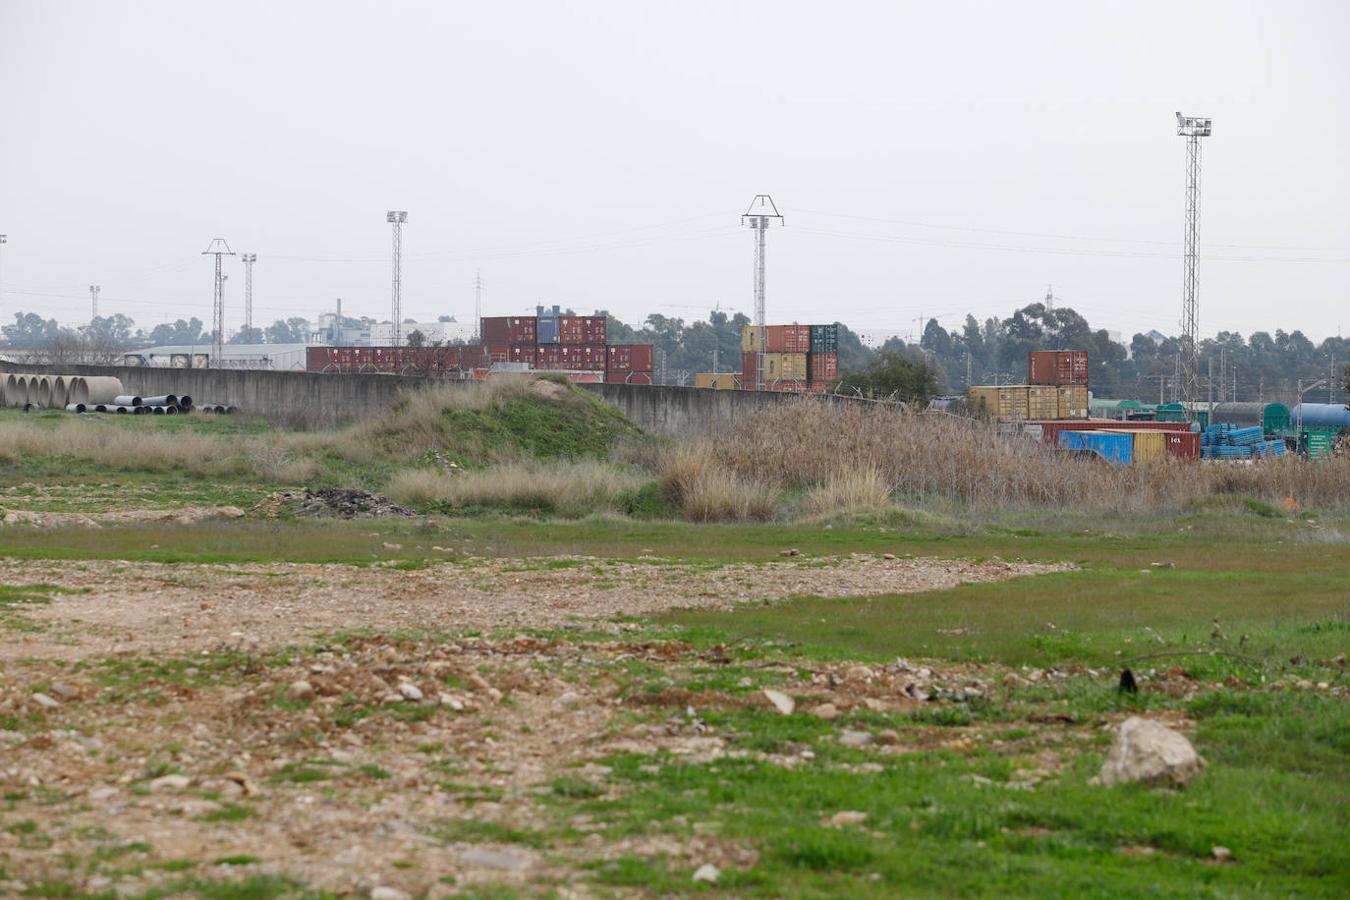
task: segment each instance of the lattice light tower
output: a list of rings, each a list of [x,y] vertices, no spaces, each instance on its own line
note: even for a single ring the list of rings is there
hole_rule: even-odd
[[[235,255],[223,238],[215,238],[201,255],[213,255],[215,259],[215,269],[213,295],[213,323],[214,333],[213,350],[209,366],[214,368],[221,367],[223,358],[224,334],[224,276],[222,270],[222,258],[226,255]]]
[[[256,261],[257,257],[256,253],[244,253],[240,258],[245,267],[245,297],[244,332],[247,343],[254,343],[252,320],[253,293],[252,289],[253,281],[253,265]]]
[[[765,275],[766,233],[771,224],[784,225],[784,218],[778,211],[770,195],[756,195],[746,212],[742,217],[742,224],[749,226],[755,232],[754,283],[754,322],[758,329],[758,340],[755,381],[757,390],[764,387],[764,359],[766,334]]]
[[[1198,361],[1198,321],[1197,270],[1201,159],[1200,138],[1210,136],[1212,119],[1186,116],[1177,111],[1177,135],[1185,137],[1187,164],[1183,295],[1179,360],[1179,398],[1189,418],[1192,404],[1200,400]]]
[[[98,296],[101,291],[101,286],[90,284],[89,289],[91,296],[91,323],[99,317],[98,312]]]
[[[392,263],[393,267],[391,301],[391,313],[393,324],[393,346],[401,345],[401,229],[407,218],[407,211],[387,211],[386,219],[392,226]]]

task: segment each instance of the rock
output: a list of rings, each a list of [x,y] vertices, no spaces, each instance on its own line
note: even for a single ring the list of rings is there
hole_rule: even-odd
[[[410,895],[403,891],[393,887],[381,885],[372,889],[370,893],[370,900],[410,900]]]
[[[868,667],[860,665],[856,665],[851,667],[845,672],[845,677],[847,681],[862,682],[870,681],[874,675]]]
[[[103,786],[89,791],[88,797],[91,801],[98,802],[110,799],[119,793],[119,789],[111,786]]]
[[[32,695],[32,700],[38,705],[46,709],[55,708],[59,706],[59,702],[51,697],[43,693],[36,693]]]
[[[799,555],[800,551],[796,548],[790,548],[779,551],[779,555],[786,557],[794,557]]]
[[[839,712],[838,708],[832,703],[827,702],[816,706],[811,711],[812,715],[826,721],[832,721],[838,718]]]
[[[1233,853],[1229,848],[1222,846],[1214,846],[1211,851],[1211,857],[1214,862],[1222,864],[1225,863],[1231,863],[1233,860]]]
[[[884,553],[882,559],[888,561],[894,561],[896,558],[895,554],[891,553]]]
[[[793,698],[779,691],[767,688],[764,688],[762,693],[778,711],[781,715],[789,715],[793,713],[795,709],[795,702]]]
[[[867,814],[859,811],[840,811],[825,819],[824,824],[834,827],[840,827],[855,826],[863,824],[867,818]]]
[[[190,786],[191,780],[188,776],[179,774],[172,774],[156,778],[149,782],[149,789],[153,792],[158,792],[168,790],[183,790]]]
[[[57,681],[52,683],[51,688],[51,692],[63,700],[71,700],[76,699],[79,695],[79,691],[74,687],[62,682]]]
[[[697,882],[716,883],[720,877],[720,870],[715,866],[711,864],[704,864],[697,869],[693,875],[693,880]]]
[[[471,673],[464,677],[469,686],[476,691],[487,692],[492,690],[491,685],[481,676],[476,673]]]
[[[1191,780],[1205,765],[1204,760],[1198,756],[1188,739],[1179,733],[1155,721],[1139,717],[1130,717],[1122,723],[1100,773],[1093,782],[1108,786],[1134,782],[1182,786]]]
[[[398,693],[404,698],[410,701],[419,701],[423,699],[423,692],[415,685],[409,682],[401,682],[398,687]]]
[[[466,851],[461,858],[463,863],[468,866],[495,870],[516,872],[525,870],[531,866],[532,862],[531,858],[519,852],[492,849],[487,847],[476,846]]]
[[[465,705],[462,701],[450,694],[446,693],[440,693],[438,699],[441,705],[446,706],[455,711],[464,711]]]
[[[289,685],[286,691],[286,695],[288,699],[303,701],[309,701],[313,699],[315,695],[315,690],[310,682],[303,680],[297,680]]]
[[[390,551],[401,551],[403,548],[403,544],[388,542],[383,542],[383,549]]]
[[[579,694],[574,691],[567,691],[559,696],[558,701],[560,705],[566,706],[570,706],[579,702],[580,698]]]
[[[886,729],[877,733],[876,738],[877,743],[887,746],[896,746],[899,742],[899,735],[897,731],[890,729]]]
[[[874,743],[874,737],[870,732],[860,731],[844,730],[839,737],[839,742],[845,746],[856,747],[868,746]]]
[[[1153,562],[1150,566],[1154,569],[1170,569],[1174,568],[1174,563],[1170,562]]]

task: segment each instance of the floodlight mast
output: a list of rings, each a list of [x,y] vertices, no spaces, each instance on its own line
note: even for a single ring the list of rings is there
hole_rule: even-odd
[[[1177,135],[1186,138],[1186,205],[1184,239],[1184,265],[1180,352],[1179,397],[1188,418],[1193,415],[1193,406],[1200,398],[1198,362],[1198,229],[1199,219],[1201,159],[1200,138],[1211,136],[1212,120],[1207,117],[1183,116],[1178,110],[1177,115]]]
[[[224,276],[222,272],[222,256],[227,255],[236,255],[223,238],[215,238],[201,255],[213,255],[215,259],[215,269],[213,303],[213,320],[214,334],[212,358],[209,362],[210,367],[218,368],[223,366],[224,326]]]
[[[256,261],[257,257],[256,253],[244,253],[240,258],[245,266],[245,299],[244,330],[246,343],[254,343],[252,322],[253,294],[252,288],[253,280],[253,265]]]
[[[394,346],[401,346],[401,229],[407,218],[407,211],[387,211],[386,219],[392,226],[392,247],[393,267],[391,297],[391,315],[393,322],[392,342]]]
[[[785,221],[783,216],[779,213],[770,195],[756,195],[743,217],[741,223],[752,228],[755,233],[754,282],[754,321],[758,329],[755,384],[757,391],[764,388],[764,358],[766,347],[766,333],[765,329],[766,313],[765,284],[766,232],[771,224],[783,225]]]

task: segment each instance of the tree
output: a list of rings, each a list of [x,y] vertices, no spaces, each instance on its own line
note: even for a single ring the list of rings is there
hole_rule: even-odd
[[[938,379],[936,371],[925,361],[913,359],[904,353],[882,350],[873,364],[861,371],[847,374],[840,379],[840,386],[856,388],[873,396],[886,397],[894,396],[903,401],[925,407],[938,390]]]
[[[3,331],[9,344],[14,347],[36,347],[50,342],[58,336],[61,329],[55,319],[43,320],[40,315],[33,313],[15,312],[15,325],[3,326]]]
[[[150,344],[155,346],[174,345],[195,345],[203,342],[202,332],[203,324],[200,319],[193,317],[187,321],[180,319],[171,324],[159,324],[153,328],[148,337]]]
[[[287,343],[303,343],[307,340],[310,322],[302,317],[292,317],[285,320],[277,320],[266,329],[268,343],[282,344]]]
[[[417,348],[423,347],[426,343],[426,336],[419,330],[414,329],[406,335],[406,344],[408,347]]]

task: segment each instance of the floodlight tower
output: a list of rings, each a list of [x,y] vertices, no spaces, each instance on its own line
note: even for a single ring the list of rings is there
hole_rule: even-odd
[[[784,220],[769,195],[756,195],[743,217],[741,223],[752,228],[755,234],[754,305],[754,321],[759,333],[756,366],[756,389],[762,389],[764,385],[763,372],[764,368],[766,307],[765,302],[765,268],[766,234],[770,224],[784,225]]]
[[[401,229],[407,218],[407,211],[391,211],[386,213],[386,221],[392,224],[392,255],[393,263],[391,309],[393,324],[393,346],[401,345]]]
[[[91,296],[91,322],[98,318],[98,296],[101,290],[101,286],[90,284],[89,289]]]
[[[1180,350],[1179,397],[1189,418],[1191,414],[1191,404],[1199,401],[1197,271],[1201,157],[1200,138],[1210,136],[1212,119],[1186,116],[1176,111],[1177,135],[1186,138],[1187,177],[1186,184],[1186,205],[1184,239],[1184,268]]]
[[[213,350],[210,366],[214,368],[221,366],[223,357],[224,307],[224,276],[222,270],[222,257],[226,255],[236,255],[223,238],[215,238],[201,255],[213,255],[215,259],[215,270],[213,296],[213,316],[214,338]]]
[[[244,333],[248,343],[253,343],[252,308],[253,265],[256,261],[257,257],[256,253],[244,253],[240,258],[245,267],[245,300]]]

